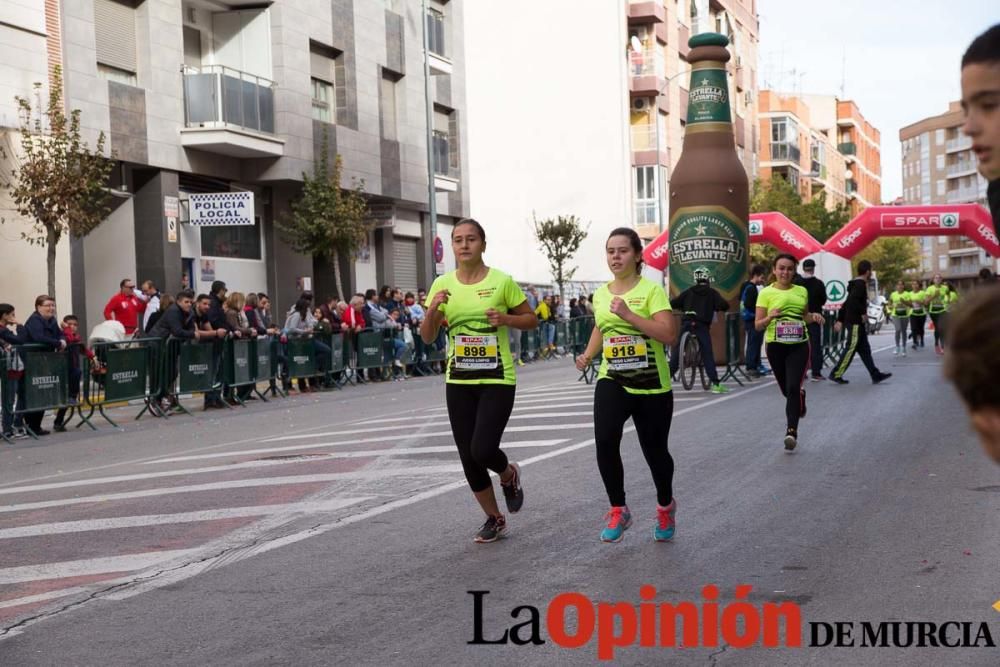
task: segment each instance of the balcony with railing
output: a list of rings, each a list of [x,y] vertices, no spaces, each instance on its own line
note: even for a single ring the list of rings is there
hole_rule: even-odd
[[[855,142],[846,142],[838,144],[838,152],[846,156],[852,156],[856,155],[857,148]]]
[[[628,22],[630,25],[655,23],[663,23],[666,19],[666,9],[662,0],[629,0],[629,7]]]
[[[947,178],[955,178],[973,174],[977,172],[977,164],[969,159],[947,165]]]
[[[655,96],[663,87],[665,72],[665,60],[662,48],[654,48],[637,51],[629,51],[630,91],[635,95],[642,95]]]
[[[965,136],[961,136],[957,138],[946,141],[946,152],[950,153],[970,149],[972,145],[972,141],[971,137]]]
[[[798,165],[800,161],[801,153],[799,146],[786,142],[772,142],[770,145],[770,160],[773,162],[791,162]]]
[[[974,203],[979,199],[980,195],[978,187],[964,187],[947,191],[947,203]]]
[[[270,80],[220,65],[212,65],[193,70],[185,70],[183,80],[185,127],[181,132],[181,142],[183,146],[235,157],[279,157],[283,155],[284,141],[275,137],[274,84]]]
[[[634,204],[634,221],[636,226],[645,225],[658,225],[659,221],[658,210],[658,202],[655,200],[636,200]]]
[[[688,44],[690,37],[690,27],[680,23],[678,31],[678,50],[680,57],[686,60],[690,51],[690,48]]]
[[[845,190],[848,195],[856,195],[858,190],[858,186],[856,181],[852,179],[845,180]]]
[[[637,166],[645,166],[658,164],[663,165],[669,165],[670,161],[668,148],[666,144],[666,137],[661,134],[659,138],[659,158],[657,158],[657,140],[655,127],[651,124],[640,124],[631,126],[631,137],[632,165]]]

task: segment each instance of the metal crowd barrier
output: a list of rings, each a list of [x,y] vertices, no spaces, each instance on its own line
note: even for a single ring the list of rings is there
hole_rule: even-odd
[[[34,344],[14,346],[8,356],[12,367],[18,365],[23,366],[23,375],[19,379],[16,403],[11,411],[12,416],[22,415],[54,409],[76,410],[76,403],[70,399],[69,382],[69,356],[66,350],[53,351],[49,346]],[[26,422],[25,429],[32,439],[37,439],[37,435]]]
[[[111,426],[118,427],[117,423],[108,416],[105,409],[108,404],[142,399],[145,405],[135,419],[139,418],[147,411],[157,416],[163,416],[155,400],[161,386],[164,342],[156,337],[118,342],[95,343],[91,347],[99,365],[86,358],[83,364],[83,401],[90,409],[85,415],[81,409],[81,422],[77,426],[84,424],[96,429],[91,420],[96,410]]]

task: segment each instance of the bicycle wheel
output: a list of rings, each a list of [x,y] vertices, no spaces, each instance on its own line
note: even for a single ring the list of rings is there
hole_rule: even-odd
[[[700,358],[700,347],[697,338],[686,331],[682,336],[680,345],[681,355],[679,372],[684,390],[690,390],[693,388],[699,362]]]

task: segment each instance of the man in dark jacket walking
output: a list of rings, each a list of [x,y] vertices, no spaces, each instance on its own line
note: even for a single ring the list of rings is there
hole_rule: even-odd
[[[808,312],[822,314],[823,307],[827,301],[826,287],[824,282],[815,275],[815,261],[807,258],[802,264],[802,276],[797,279],[796,283],[806,288],[808,295]],[[807,327],[810,343],[811,365],[811,381],[820,381],[825,379],[822,373],[823,362],[822,343],[822,325],[807,319]]]
[[[727,393],[729,389],[720,383],[715,363],[710,334],[710,327],[716,311],[723,312],[728,310],[728,304],[718,292],[710,287],[710,275],[706,269],[696,269],[693,274],[697,283],[671,300],[671,307],[683,313],[681,331],[690,330],[697,338],[701,347],[703,364],[710,380],[712,393]],[[671,376],[675,375],[679,367],[680,351],[680,341],[671,350],[670,365]]]
[[[845,325],[848,329],[846,343],[841,356],[830,375],[830,379],[838,384],[849,384],[843,376],[857,352],[871,377],[873,384],[877,384],[891,377],[892,373],[883,373],[875,366],[867,334],[865,319],[867,315],[868,295],[868,282],[871,276],[872,264],[867,260],[861,260],[858,265],[858,277],[849,282],[845,301],[839,312],[834,328],[838,333]]]

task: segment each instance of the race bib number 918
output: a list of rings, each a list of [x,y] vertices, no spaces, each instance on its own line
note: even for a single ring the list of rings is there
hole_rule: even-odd
[[[647,352],[647,346],[645,340],[640,336],[610,336],[603,339],[603,356],[607,361],[609,370],[617,371],[639,369],[648,367]]]
[[[455,352],[454,359],[454,367],[459,369],[472,370],[484,370],[495,369],[498,365],[498,336],[475,336],[457,335],[454,339]]]

